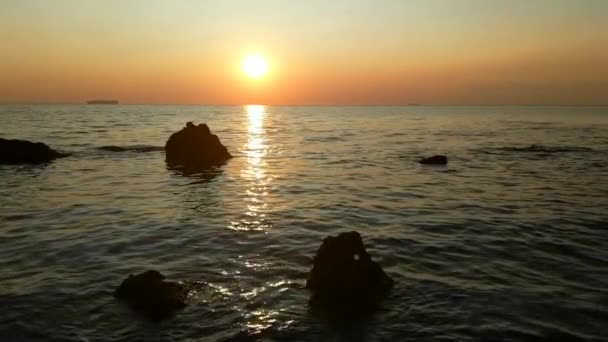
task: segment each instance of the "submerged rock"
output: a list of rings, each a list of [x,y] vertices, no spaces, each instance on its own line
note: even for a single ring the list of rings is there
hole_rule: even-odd
[[[232,158],[226,147],[222,144],[217,136],[211,133],[209,127],[205,124],[194,125],[192,122],[188,122],[185,128],[171,135],[165,145],[166,159],[167,164],[171,167],[180,168],[187,170],[203,170],[208,169],[214,166],[219,166],[225,163],[228,159]]]
[[[314,259],[312,268],[305,286],[314,292],[312,302],[326,304],[340,308],[369,308],[385,295],[395,282],[384,271],[379,264],[373,261],[366,250],[361,237],[357,231],[341,233],[337,236],[330,236],[325,238]]]
[[[187,287],[183,284],[175,282],[165,281],[165,276],[159,272],[154,270],[149,270],[136,275],[131,275],[121,283],[115,292],[115,297],[125,301],[135,309],[140,311],[152,318],[162,318],[170,315],[176,310],[185,307],[188,293]]]
[[[55,159],[68,156],[68,154],[57,152],[44,143],[38,142],[32,142],[24,140],[10,139],[6,139],[0,138],[0,164],[32,164],[47,163]]]
[[[423,158],[418,162],[422,164],[439,165],[446,165],[448,162],[447,156],[443,155],[436,155],[431,157]]]

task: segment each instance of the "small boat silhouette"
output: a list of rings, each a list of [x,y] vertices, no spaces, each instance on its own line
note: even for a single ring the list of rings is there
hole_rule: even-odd
[[[94,100],[91,100],[87,101],[87,104],[111,104],[115,105],[119,103],[119,101],[117,100],[111,100],[98,99]]]

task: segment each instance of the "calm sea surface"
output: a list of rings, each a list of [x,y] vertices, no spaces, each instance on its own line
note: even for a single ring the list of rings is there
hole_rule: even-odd
[[[556,341],[566,339],[600,341],[608,339],[608,107],[302,107],[96,106],[0,106],[0,137],[42,141],[72,156],[41,166],[0,166],[0,341],[84,341],[233,341],[266,340],[334,341]],[[302,289],[315,252],[325,236],[353,230],[361,232],[371,254],[396,281],[396,285],[375,315],[346,321],[325,316],[308,308],[309,291]],[[187,177],[166,169],[163,151],[105,151],[99,146],[163,146],[168,136],[189,121],[207,123],[235,157],[212,175]],[[154,268],[171,278],[196,284],[189,306],[161,324],[150,322],[112,298],[113,290],[127,275]],[[423,166],[416,162],[419,157],[442,153],[450,157],[448,167]]]

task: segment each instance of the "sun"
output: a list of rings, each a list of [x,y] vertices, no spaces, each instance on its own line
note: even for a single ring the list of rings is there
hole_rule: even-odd
[[[263,77],[267,74],[268,70],[268,64],[266,60],[262,55],[258,54],[251,54],[247,55],[243,61],[242,68],[246,75],[252,78],[259,78]]]

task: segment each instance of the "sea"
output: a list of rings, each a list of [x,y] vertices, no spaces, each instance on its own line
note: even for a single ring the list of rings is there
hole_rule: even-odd
[[[0,165],[0,341],[608,341],[608,107],[476,106],[335,107],[116,105],[4,105],[0,107],[0,137],[40,141],[71,156],[42,165]],[[311,293],[304,287],[315,254],[325,237],[349,231],[359,231],[372,258],[395,280],[395,285],[373,313],[337,315],[314,309],[310,304]],[[113,297],[114,290],[128,275],[151,269],[160,271],[170,280],[194,284],[186,307],[163,321],[151,321]],[[223,166],[201,174],[185,175],[166,167],[163,146],[170,135],[190,122],[206,123],[235,157]],[[448,155],[447,166],[421,165],[418,159],[438,154]]]

